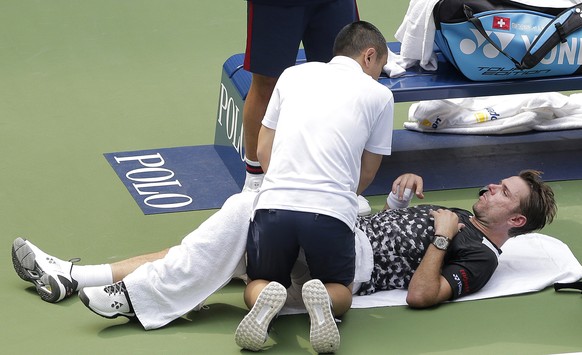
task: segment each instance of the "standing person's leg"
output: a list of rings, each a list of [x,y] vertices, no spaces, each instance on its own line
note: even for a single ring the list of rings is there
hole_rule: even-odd
[[[256,154],[258,135],[267,106],[278,78],[285,68],[295,65],[297,53],[303,32],[302,26],[304,13],[303,6],[273,6],[257,4],[251,0],[247,2],[247,39],[244,63],[244,69],[253,73],[251,84],[243,108],[243,124],[244,148],[246,167],[246,176],[244,190],[257,191],[261,184],[264,175]]]
[[[329,62],[333,57],[333,48],[336,36],[343,27],[359,19],[356,2],[355,0],[337,0],[321,4],[310,6],[307,13],[307,23],[302,40],[307,61]]]
[[[261,122],[265,114],[266,109],[278,77],[273,77],[257,74],[253,74],[251,84],[243,108],[243,126],[245,158],[246,168],[245,189],[253,191],[257,191],[262,183],[264,173],[258,161],[257,152],[257,146],[258,136],[261,126]]]

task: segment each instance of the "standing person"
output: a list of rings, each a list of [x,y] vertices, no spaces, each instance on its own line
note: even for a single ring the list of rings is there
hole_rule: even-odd
[[[243,116],[244,145],[246,168],[245,190],[256,190],[260,187],[264,175],[256,154],[258,135],[266,108],[278,78],[285,69],[295,64],[299,46],[302,41],[307,61],[328,62],[333,56],[333,43],[338,32],[346,25],[358,19],[356,0],[247,0],[247,39],[244,63],[244,69],[252,73],[252,81],[244,104]]]
[[[348,25],[339,32],[334,44],[334,58],[328,63],[308,63],[286,69],[277,82],[262,123],[257,150],[259,160],[266,171],[265,178],[254,205],[254,218],[249,228],[247,251],[248,264],[247,273],[251,281],[245,289],[245,302],[251,310],[238,327],[235,336],[236,343],[244,349],[259,350],[266,339],[268,324],[286,301],[286,290],[291,284],[290,272],[302,248],[313,279],[304,285],[302,297],[311,319],[310,341],[316,352],[332,352],[338,349],[340,340],[334,316],[340,316],[350,308],[352,299],[351,285],[355,269],[354,233],[358,209],[357,195],[371,183],[379,167],[383,156],[391,153],[393,114],[394,103],[391,91],[376,81],[387,60],[386,40],[377,28],[370,23],[359,21]]]

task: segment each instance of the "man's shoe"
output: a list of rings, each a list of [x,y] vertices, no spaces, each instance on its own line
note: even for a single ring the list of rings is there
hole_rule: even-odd
[[[124,316],[130,318],[136,317],[127,291],[123,281],[118,282],[107,286],[89,287],[84,288],[79,291],[79,296],[84,305],[97,314],[106,318],[116,318],[119,316]]]
[[[247,172],[246,174],[245,181],[242,191],[258,192],[262,184],[264,178],[264,174],[252,174]]]
[[[287,292],[284,286],[276,282],[270,282],[260,293],[253,307],[241,322],[237,328],[235,334],[235,343],[242,348],[254,351],[258,351],[266,341],[268,337],[269,326],[271,322],[281,309],[286,302]]]
[[[69,297],[76,291],[77,283],[71,276],[71,271],[73,264],[71,261],[64,261],[45,253],[29,241],[22,238],[16,238],[13,243],[12,250],[12,260],[14,268],[19,277],[24,280],[33,283],[37,292],[44,301],[55,303]]]
[[[358,216],[366,216],[370,214],[372,210],[369,204],[369,202],[364,196],[360,195],[357,196],[358,204]]]
[[[340,335],[333,315],[331,309],[330,299],[327,291],[321,280],[313,279],[304,284],[302,290],[302,297],[306,308],[310,318],[310,342],[314,350],[318,353],[331,353],[337,351],[340,345]]]

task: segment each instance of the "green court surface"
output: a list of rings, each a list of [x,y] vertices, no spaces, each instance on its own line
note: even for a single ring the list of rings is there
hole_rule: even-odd
[[[215,211],[143,215],[102,155],[107,152],[212,144],[222,64],[230,55],[244,51],[246,5],[244,1],[127,0],[77,1],[4,0],[0,4],[0,236],[3,247],[0,302],[1,316],[0,351],[5,354],[32,353],[71,354],[241,354],[234,341],[234,330],[246,312],[242,299],[243,283],[234,281],[209,299],[207,309],[191,313],[161,329],[147,332],[137,323],[123,319],[107,320],[88,311],[76,297],[54,305],[43,302],[30,285],[20,280],[11,266],[10,245],[18,235],[29,239],[48,252],[64,259],[82,257],[82,264],[107,263],[172,246]],[[551,288],[538,293],[504,298],[448,304],[422,311],[399,307],[350,310],[340,325],[342,343],[338,354],[550,354],[582,351],[582,295],[577,292],[555,293]],[[559,202],[558,219],[543,231],[566,242],[578,258],[582,258],[582,181],[552,182]],[[278,318],[270,338],[268,353],[310,354],[307,315],[297,315]],[[360,17],[377,25],[390,41],[409,4],[404,1],[360,0]],[[427,192],[427,202],[470,208],[477,192],[473,190]],[[409,104],[397,104],[397,128],[404,121]],[[384,195],[370,198],[374,209],[382,207]]]

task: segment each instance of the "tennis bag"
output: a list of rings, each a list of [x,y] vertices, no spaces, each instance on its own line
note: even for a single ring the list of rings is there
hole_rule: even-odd
[[[447,59],[470,80],[483,81],[568,75],[582,73],[582,4],[567,8],[550,8],[534,7],[507,0],[439,0],[435,6],[433,12],[436,27],[435,43]]]

